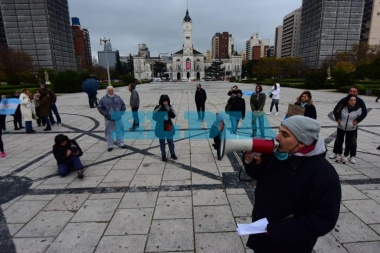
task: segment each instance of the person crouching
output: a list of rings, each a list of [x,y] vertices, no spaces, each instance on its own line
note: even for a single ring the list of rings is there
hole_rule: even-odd
[[[59,175],[63,177],[67,175],[71,170],[76,170],[78,175],[80,179],[84,177],[83,170],[83,166],[81,162],[79,157],[83,155],[83,153],[80,147],[75,140],[70,140],[66,135],[60,134],[54,138],[55,144],[53,147],[53,153],[58,165],[58,171]]]

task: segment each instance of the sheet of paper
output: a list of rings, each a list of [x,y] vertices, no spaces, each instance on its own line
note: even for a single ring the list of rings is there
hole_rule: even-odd
[[[252,234],[265,233],[267,232],[266,229],[268,222],[266,218],[264,218],[249,224],[237,224],[238,228],[237,227],[237,231],[240,236],[248,235]]]

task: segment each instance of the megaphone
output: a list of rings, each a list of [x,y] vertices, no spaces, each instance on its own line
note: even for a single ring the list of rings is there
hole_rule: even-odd
[[[244,137],[242,138],[237,135],[231,134],[227,134],[225,129],[221,134],[221,142],[219,146],[217,151],[218,159],[221,160],[224,156],[226,154],[236,151],[246,151],[251,152],[268,154],[272,153],[276,151],[278,147],[278,143],[275,139],[257,138],[250,138]]]

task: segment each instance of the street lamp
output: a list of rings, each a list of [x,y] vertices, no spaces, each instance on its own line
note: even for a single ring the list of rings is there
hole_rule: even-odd
[[[104,44],[104,49],[106,57],[107,74],[108,76],[108,85],[111,85],[110,74],[109,70],[108,53],[107,44],[110,44],[110,39],[107,40],[104,36],[104,39],[100,39],[100,45]]]

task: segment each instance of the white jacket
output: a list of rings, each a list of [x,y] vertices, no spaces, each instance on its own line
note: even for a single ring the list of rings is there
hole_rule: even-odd
[[[276,91],[274,88],[275,88],[273,85],[271,93],[273,95],[272,98],[273,99],[280,99],[280,85],[279,83],[275,83],[275,84],[277,87]]]
[[[34,110],[34,106],[28,95],[24,94],[26,93],[21,93],[19,98],[20,100],[20,109],[23,117],[25,121],[32,121],[33,119],[33,114],[36,114]]]
[[[339,128],[345,131],[352,131],[356,130],[357,126],[358,125],[353,126],[353,121],[355,121],[361,114],[363,109],[359,108],[350,112],[348,110],[347,106],[343,108],[341,112],[341,125],[340,127],[338,123],[338,128]]]

